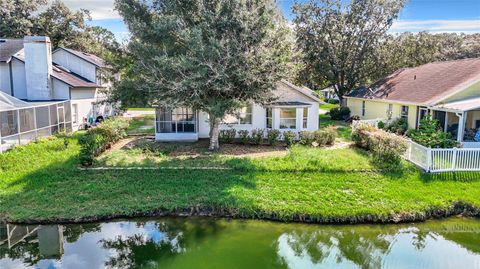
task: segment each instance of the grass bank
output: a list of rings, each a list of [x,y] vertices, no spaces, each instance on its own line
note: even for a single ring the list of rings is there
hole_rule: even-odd
[[[82,171],[77,169],[79,148],[76,137],[72,137],[66,149],[63,139],[53,139],[31,144],[0,155],[0,217],[9,221],[30,223],[87,221],[117,217],[163,215],[209,215],[311,222],[392,222],[425,219],[432,216],[444,216],[461,213],[479,216],[480,200],[480,173],[470,173],[426,175],[408,164],[404,170],[393,173],[377,171],[366,154],[352,149],[332,150],[296,147],[287,156],[279,157],[221,159],[226,157],[212,155],[211,160],[219,159],[222,164],[236,169],[230,170],[156,170]],[[372,168],[362,172],[348,170],[354,166]],[[182,162],[182,159],[167,159],[167,162]]]

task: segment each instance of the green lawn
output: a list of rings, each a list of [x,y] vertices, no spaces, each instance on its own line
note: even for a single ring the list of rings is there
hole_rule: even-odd
[[[233,170],[123,170],[82,171],[77,169],[79,147],[75,137],[70,139],[69,147],[65,148],[63,139],[54,139],[28,145],[0,155],[0,216],[9,220],[19,221],[40,220],[47,221],[91,219],[95,217],[127,216],[137,214],[148,214],[157,210],[168,212],[190,212],[195,209],[207,209],[227,215],[246,217],[292,220],[306,217],[318,221],[360,221],[392,218],[393,215],[423,216],[426,211],[451,208],[452,204],[459,201],[480,208],[480,174],[474,173],[435,175],[424,175],[409,164],[403,171],[391,173],[372,170],[363,172],[350,171],[353,167],[374,168],[370,161],[370,157],[363,152],[349,149],[331,150],[296,147],[285,157],[252,159],[244,158],[230,159],[218,156],[210,156],[218,159]],[[183,159],[174,159],[181,164]]]
[[[131,118],[129,127],[127,130],[127,134],[132,135],[154,135],[155,133],[155,115],[142,115],[142,116]]]
[[[320,114],[319,117],[319,126],[320,128],[324,128],[330,126],[336,126],[337,128],[337,133],[338,137],[343,139],[346,140],[351,140],[351,134],[352,128],[351,130],[350,124],[343,121],[332,120],[330,116],[325,114]]]
[[[325,110],[330,111],[330,109],[334,108],[339,107],[339,104],[335,104],[325,103],[326,104],[322,104],[318,107],[321,109]]]

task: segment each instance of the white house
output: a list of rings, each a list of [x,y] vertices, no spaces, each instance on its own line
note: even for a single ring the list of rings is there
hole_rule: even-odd
[[[277,129],[283,131],[291,130],[297,133],[304,130],[311,131],[317,130],[319,125],[319,104],[323,102],[317,98],[310,89],[294,85],[289,82],[283,81],[278,82],[274,93],[277,98],[275,102],[265,106],[253,103],[248,106],[243,108],[236,114],[227,116],[220,128],[225,129],[233,128],[237,130],[270,129]],[[161,141],[195,141],[201,138],[209,138],[209,130],[208,114],[201,111],[194,111],[188,108],[177,108],[172,110],[160,107],[156,109],[156,140]]]
[[[103,60],[93,55],[63,48],[52,51],[49,37],[29,36],[22,39],[0,39],[0,145],[2,150],[12,145],[25,143],[35,137],[52,135],[60,131],[79,130],[88,119],[102,119],[115,113],[112,107],[101,102],[105,98],[102,89],[108,90],[110,84],[104,79],[110,70]]]
[[[339,99],[333,87],[334,86],[330,86],[330,87],[325,88],[321,90],[320,91],[322,95],[323,95],[325,99],[332,99],[339,100]]]

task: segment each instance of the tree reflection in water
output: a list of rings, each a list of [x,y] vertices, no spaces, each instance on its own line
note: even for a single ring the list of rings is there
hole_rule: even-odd
[[[259,221],[215,219],[211,218],[162,218],[154,220],[123,221],[93,224],[28,226],[0,224],[0,268],[137,268],[209,268],[213,267],[228,268],[236,267],[287,268],[401,268],[436,268],[439,264],[446,268],[470,268],[476,264],[480,267],[480,221],[471,219],[454,219],[416,224],[384,225],[319,225],[287,224]],[[446,260],[449,266],[443,266]]]

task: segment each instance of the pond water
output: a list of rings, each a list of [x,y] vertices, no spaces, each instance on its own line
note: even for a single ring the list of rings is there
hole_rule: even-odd
[[[480,220],[457,218],[414,224],[388,225],[330,225],[292,224],[247,220],[232,220],[208,218],[159,218],[155,219],[140,219],[89,224],[24,226],[8,224],[0,225],[0,269],[33,268],[79,268],[84,269],[107,268],[374,268],[452,268],[457,269],[480,268]]]

